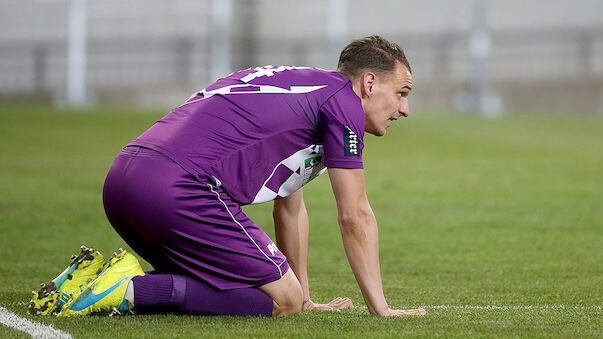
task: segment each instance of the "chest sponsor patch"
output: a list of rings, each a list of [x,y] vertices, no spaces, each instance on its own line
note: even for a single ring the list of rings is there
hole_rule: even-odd
[[[356,157],[360,157],[359,146],[358,147],[359,142],[357,134],[349,127],[344,125],[343,128],[343,134],[344,154],[345,156]]]

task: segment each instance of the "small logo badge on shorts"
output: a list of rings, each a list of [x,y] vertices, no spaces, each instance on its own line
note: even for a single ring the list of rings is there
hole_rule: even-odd
[[[272,243],[268,245],[267,246],[267,247],[270,252],[273,257],[278,249],[277,246],[273,243]]]
[[[359,153],[358,144],[359,143],[357,134],[348,126],[344,126],[343,129],[344,156],[360,157]]]

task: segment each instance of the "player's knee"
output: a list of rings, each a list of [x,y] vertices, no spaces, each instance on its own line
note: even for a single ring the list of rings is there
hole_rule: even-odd
[[[303,294],[301,286],[299,283],[290,285],[289,290],[285,297],[280,300],[279,306],[280,310],[279,315],[283,316],[299,314],[302,310],[303,298]]]
[[[292,270],[290,270],[278,280],[258,287],[265,293],[273,299],[274,303],[274,307],[273,316],[284,316],[297,314],[301,312],[303,300],[303,292],[300,284]]]

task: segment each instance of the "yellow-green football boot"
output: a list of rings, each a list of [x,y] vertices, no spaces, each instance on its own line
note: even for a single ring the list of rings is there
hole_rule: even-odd
[[[81,285],[85,286],[99,274],[105,263],[104,259],[101,253],[93,249],[82,246],[80,255],[72,255],[70,263],[65,270],[54,279],[47,284],[42,283],[39,291],[32,291],[33,297],[27,307],[28,314],[37,315],[48,315],[59,312],[64,304],[68,301],[70,295],[74,293],[81,293]]]
[[[73,295],[67,304],[65,304],[57,316],[65,316],[84,315],[92,313],[119,313],[129,311],[134,305],[125,299],[126,290],[131,279],[136,276],[141,276],[145,274],[135,256],[122,249],[117,253],[116,252],[106,264],[101,273],[87,285],[87,289],[78,295]]]

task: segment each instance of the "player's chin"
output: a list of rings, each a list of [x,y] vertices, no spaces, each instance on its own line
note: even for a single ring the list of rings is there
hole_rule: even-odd
[[[386,128],[385,128],[378,130],[371,134],[374,134],[376,136],[385,136],[386,134]]]
[[[388,128],[390,127],[390,122],[388,121],[379,131],[378,136],[382,136],[386,135],[387,129]]]
[[[378,136],[384,136],[386,133],[386,128],[390,126],[384,126],[380,127],[366,128],[365,131],[366,132],[373,135]]]

